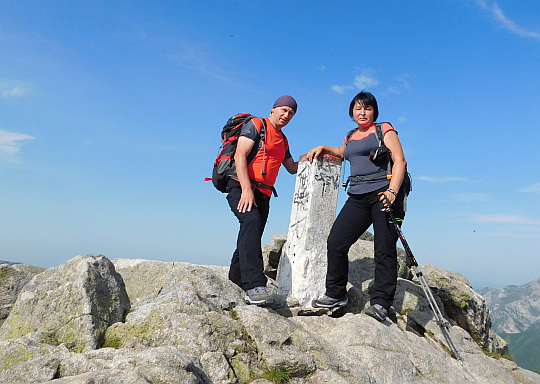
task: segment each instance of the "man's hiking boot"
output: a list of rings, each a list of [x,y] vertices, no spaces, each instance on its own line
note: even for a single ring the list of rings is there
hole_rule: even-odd
[[[264,286],[260,286],[246,291],[245,300],[246,304],[264,305],[272,302],[272,297]]]
[[[379,304],[374,304],[367,308],[365,312],[367,315],[374,318],[380,322],[383,322],[386,318],[387,312],[388,311]]]
[[[348,298],[346,294],[343,298],[337,299],[325,295],[322,296],[312,301],[312,306],[316,308],[327,308],[342,307],[346,306],[348,302]]]

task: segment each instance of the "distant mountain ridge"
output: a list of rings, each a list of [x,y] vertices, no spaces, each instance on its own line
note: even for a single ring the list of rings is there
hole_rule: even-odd
[[[480,290],[480,294],[484,297],[489,308],[494,329],[498,333],[502,333],[511,334],[524,332],[540,320],[540,278],[531,282],[521,286],[512,285],[499,289],[487,288]]]
[[[540,373],[540,278],[521,286],[512,285],[499,289],[488,288],[478,291],[485,299],[490,312],[493,328],[508,343],[510,352],[521,367]]]

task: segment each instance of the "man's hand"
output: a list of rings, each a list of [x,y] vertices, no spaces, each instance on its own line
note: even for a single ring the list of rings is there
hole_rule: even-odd
[[[253,206],[256,206],[255,198],[253,190],[250,188],[251,189],[242,190],[241,198],[240,199],[237,208],[239,212],[243,213],[250,212]]]

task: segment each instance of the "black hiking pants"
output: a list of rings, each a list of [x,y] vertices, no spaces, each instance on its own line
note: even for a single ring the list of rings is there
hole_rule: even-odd
[[[370,305],[379,304],[387,309],[392,305],[397,285],[397,253],[396,244],[398,235],[386,212],[382,212],[379,200],[379,193],[388,189],[385,187],[379,190],[364,194],[350,196],[344,205],[333,225],[327,241],[327,250],[328,266],[326,280],[326,295],[335,298],[345,297],[349,266],[348,253],[350,248],[373,223],[374,237],[374,259],[375,263],[374,282],[371,290]],[[399,194],[394,209],[395,216],[403,219],[403,198],[399,199]]]
[[[240,224],[236,249],[233,254],[229,271],[229,279],[246,291],[253,288],[261,286],[266,286],[267,278],[264,272],[264,268],[262,256],[261,240],[269,213],[269,209],[270,197],[255,189],[255,196],[256,206],[252,207],[251,211],[243,213],[239,212],[237,208],[241,195],[241,188],[239,183],[235,180],[231,180],[228,185],[228,193],[227,198],[230,208],[237,218]]]

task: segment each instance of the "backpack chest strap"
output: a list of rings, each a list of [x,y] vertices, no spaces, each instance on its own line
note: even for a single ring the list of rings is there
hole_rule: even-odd
[[[386,169],[385,171],[382,171],[371,174],[358,176],[350,176],[348,177],[348,181],[353,181],[358,182],[369,181],[387,179],[388,177]]]

